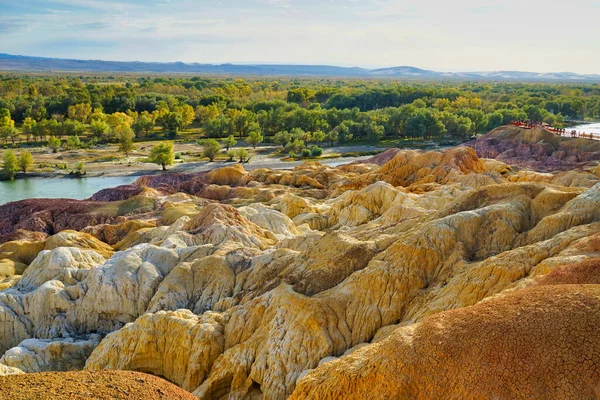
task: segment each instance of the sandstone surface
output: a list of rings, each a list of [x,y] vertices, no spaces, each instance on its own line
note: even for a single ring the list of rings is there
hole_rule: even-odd
[[[368,163],[331,167],[311,161],[288,171],[251,170],[235,165],[200,174],[169,174],[141,177],[135,184],[106,191],[62,209],[56,201],[26,201],[0,206],[0,216],[18,212],[20,216],[0,221],[0,328],[0,373],[85,370],[132,370],[160,376],[203,399],[368,398],[539,398],[590,398],[600,383],[592,365],[599,364],[597,322],[600,293],[596,259],[600,258],[600,182],[591,170],[540,173],[481,157],[468,146],[441,151],[392,150]],[[522,143],[537,143],[535,134]]]

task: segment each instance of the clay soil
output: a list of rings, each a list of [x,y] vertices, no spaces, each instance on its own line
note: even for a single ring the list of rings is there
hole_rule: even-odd
[[[0,400],[82,400],[96,399],[109,400],[117,399],[140,400],[165,399],[182,400],[198,400],[195,396],[160,378],[142,373],[125,371],[80,371],[80,372],[46,373],[25,374],[0,377]]]

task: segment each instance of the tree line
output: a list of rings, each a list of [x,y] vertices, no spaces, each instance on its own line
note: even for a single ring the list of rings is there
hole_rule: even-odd
[[[60,76],[30,76],[9,74],[0,76],[0,138],[4,143],[60,141],[63,146],[76,145],[79,138],[85,136],[87,141],[78,145],[92,145],[99,142],[119,142],[126,152],[135,138],[162,136],[173,139],[182,131],[192,127],[205,138],[225,139],[231,136],[245,140],[254,145],[264,141],[277,143],[292,151],[312,142],[316,145],[359,141],[375,143],[381,140],[464,140],[475,134],[485,132],[518,119],[542,121],[559,126],[566,120],[600,119],[600,85],[579,84],[451,83],[405,83],[383,80],[371,81],[317,79],[252,79],[177,77],[107,76],[90,77]]]

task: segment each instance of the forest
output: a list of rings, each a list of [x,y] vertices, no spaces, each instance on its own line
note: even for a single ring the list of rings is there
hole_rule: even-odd
[[[328,144],[361,142],[376,143],[385,140],[426,140],[459,142],[517,119],[541,121],[561,127],[567,121],[600,120],[600,84],[563,84],[484,82],[404,82],[389,80],[360,80],[268,78],[242,79],[223,77],[104,75],[97,76],[0,74],[0,140],[7,145],[19,145],[67,137],[77,146],[81,137],[89,144],[116,142],[124,135],[146,140],[166,138],[173,139],[183,134],[192,134],[200,138],[241,138],[255,144],[263,141],[300,149],[307,142]]]

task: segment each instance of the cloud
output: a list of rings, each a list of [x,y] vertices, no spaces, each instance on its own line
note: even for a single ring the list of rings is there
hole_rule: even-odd
[[[451,3],[435,0],[127,0],[21,0],[9,2],[0,15],[0,32],[3,52],[76,58],[81,57],[121,60],[205,62],[256,62],[374,66],[412,65],[435,70],[487,70],[491,69],[572,70],[579,72],[598,72],[600,56],[596,37],[600,37],[600,26],[595,22],[599,1],[573,0],[568,4],[555,4],[550,8],[541,0],[520,1],[514,0],[455,0]],[[577,13],[578,23],[569,25],[564,16]],[[514,18],[516,9],[525,18]]]
[[[0,35],[14,34],[18,32],[27,28],[29,21],[27,18],[0,18]]]
[[[84,30],[89,31],[106,29],[110,27],[110,24],[105,22],[89,22],[87,23],[78,23],[70,25],[71,28],[79,30]]]

